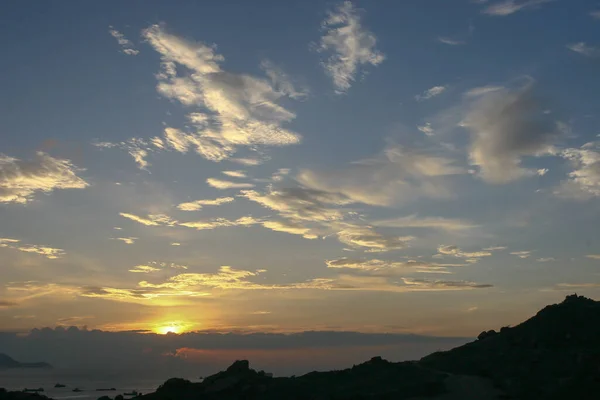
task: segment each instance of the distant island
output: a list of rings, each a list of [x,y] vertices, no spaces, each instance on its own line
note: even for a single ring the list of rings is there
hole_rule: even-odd
[[[153,393],[134,397],[145,400],[365,400],[494,400],[507,399],[536,400],[598,400],[600,391],[600,302],[576,295],[569,295],[563,302],[545,307],[530,319],[516,326],[484,331],[472,342],[448,351],[436,352],[417,361],[393,363],[378,357],[347,369],[327,372],[312,372],[302,376],[274,378],[272,374],[251,369],[248,360],[239,360],[223,371],[197,382],[176,378],[169,379]],[[48,399],[42,395],[19,392],[7,392],[0,389],[0,400],[19,400]],[[107,396],[103,396],[101,400],[113,400]],[[115,399],[124,399],[120,394]]]
[[[25,363],[17,361],[5,354],[0,353],[0,370],[5,369],[28,368],[36,368],[49,369],[53,367],[50,364],[43,362]]]

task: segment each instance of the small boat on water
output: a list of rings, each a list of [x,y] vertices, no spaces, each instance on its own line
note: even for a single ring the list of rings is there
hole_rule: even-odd
[[[76,392],[81,392],[84,391],[78,388],[75,388],[71,391]]]
[[[99,388],[97,389],[95,390],[97,391],[116,391],[116,388]]]
[[[60,383],[56,383],[54,386],[54,388],[64,388],[67,386],[65,385]]]
[[[138,391],[134,390],[131,392],[125,393],[122,395],[127,396],[134,396],[134,397],[139,395],[142,393],[136,392]]]

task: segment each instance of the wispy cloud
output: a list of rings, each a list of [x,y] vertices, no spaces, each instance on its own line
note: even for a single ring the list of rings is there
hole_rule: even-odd
[[[281,220],[277,221],[265,221],[261,223],[265,228],[270,229],[277,232],[283,232],[291,234],[300,235],[307,239],[317,239],[319,236],[313,232],[313,229],[305,226],[300,223],[292,221],[286,220]]]
[[[139,169],[147,171],[150,164],[147,160],[149,154],[156,151],[156,140],[152,140],[149,142],[143,139],[137,138],[131,138],[130,140],[115,143],[111,142],[93,142],[92,145],[100,149],[107,149],[116,148],[124,150],[132,157]],[[161,138],[154,138],[160,140],[161,144],[162,142]]]
[[[579,148],[570,148],[563,150],[560,154],[564,159],[568,160],[574,169],[568,175],[568,179],[556,193],[565,197],[581,198],[596,197],[600,196],[600,142],[589,142]]]
[[[245,171],[241,170],[231,170],[227,171],[222,171],[223,174],[229,176],[229,177],[240,178],[247,178],[247,175]]]
[[[534,156],[553,155],[556,151],[553,145],[558,140],[562,133],[557,122],[552,121],[548,115],[543,113],[544,109],[534,96],[532,84],[531,83],[515,90],[503,89],[485,90],[479,89],[479,94],[469,106],[469,110],[460,125],[471,132],[471,143],[469,153],[471,164],[479,167],[478,175],[484,180],[491,183],[500,184],[510,182],[523,177],[537,175],[537,170],[525,168],[521,164],[523,156]]]
[[[548,262],[552,262],[556,261],[556,259],[552,257],[544,257],[536,259],[537,262],[545,263]]]
[[[129,270],[129,272],[140,273],[149,273],[153,272],[160,271],[160,268],[152,267],[154,266],[144,265],[138,265]]]
[[[435,281],[420,279],[416,279],[402,278],[405,284],[412,288],[426,290],[444,290],[442,289],[450,290],[473,289],[490,288],[494,286],[490,284],[483,284],[467,281],[457,281],[435,280]]]
[[[130,245],[135,243],[135,241],[139,238],[135,237],[120,237],[118,238],[114,238],[112,239],[121,241],[126,244]]]
[[[530,257],[533,251],[513,251],[515,252],[511,252],[508,254],[514,255],[522,259],[525,259]]]
[[[452,196],[448,176],[462,174],[468,172],[464,168],[454,165],[454,161],[448,158],[429,154],[412,149],[398,146],[390,146],[379,156],[354,162],[340,170],[328,171],[301,170],[297,177],[298,181],[306,187],[326,192],[342,194],[354,202],[380,206],[388,206],[401,202],[405,202],[421,197],[435,197],[440,198]]]
[[[396,276],[399,274],[413,273],[440,273],[444,274],[449,273],[447,266],[413,260],[403,261],[390,261],[378,259],[366,259],[340,258],[342,259],[327,260],[326,264],[328,268],[337,269],[346,269],[364,271],[378,274],[383,276],[387,275]]]
[[[109,32],[111,36],[113,36],[121,47],[122,52],[127,55],[136,55],[140,52],[134,48],[133,43],[129,40],[120,32],[115,29],[111,26],[109,26]]]
[[[594,11],[590,12],[590,15],[592,18],[600,20],[600,10],[596,10],[598,11]]]
[[[49,259],[57,259],[65,255],[66,253],[63,249],[48,247],[50,246],[27,244],[22,244],[21,240],[9,238],[0,238],[0,248],[8,248],[17,250],[28,253],[32,253],[36,254],[41,255]]]
[[[435,86],[426,90],[421,94],[419,94],[415,96],[415,100],[420,101],[424,101],[440,95],[447,90],[447,86]]]
[[[24,204],[31,200],[36,192],[49,193],[58,189],[84,189],[90,185],[76,174],[84,170],[74,166],[70,160],[54,158],[44,152],[38,152],[35,159],[31,161],[26,161],[0,154],[0,203],[19,203]]]
[[[215,178],[208,178],[206,181],[209,185],[218,189],[245,189],[254,187],[255,185],[251,183],[245,183],[233,182],[219,179]]]
[[[481,251],[468,252],[461,249],[454,245],[443,245],[438,247],[438,255],[447,256],[451,256],[459,258],[465,258],[470,263],[474,263],[478,261],[482,257],[487,257],[492,255],[492,252],[483,250]]]
[[[461,40],[454,39],[449,37],[438,37],[437,40],[439,42],[448,45],[454,46],[465,45],[466,43],[465,41]]]
[[[231,158],[229,161],[243,165],[248,166],[256,166],[261,164],[265,161],[267,161],[265,159],[253,158]]]
[[[428,122],[424,124],[426,125],[417,126],[417,129],[423,133],[428,136],[434,136],[435,134],[435,133],[430,122]]]
[[[201,209],[205,206],[217,206],[228,203],[233,202],[235,199],[232,197],[221,197],[223,198],[212,199],[196,200],[191,202],[187,202],[177,205],[177,208],[183,211],[196,211]]]
[[[258,224],[262,223],[262,220],[254,218],[250,216],[245,216],[247,217],[242,217],[235,220],[231,220],[224,218],[220,218],[208,220],[197,221],[183,222],[179,223],[180,226],[191,228],[198,230],[209,230],[221,227],[244,226],[249,226]]]
[[[291,78],[284,71],[269,60],[263,60],[261,63],[261,67],[269,78],[274,87],[281,93],[294,99],[303,99],[307,97],[310,91],[305,87],[297,88],[292,82]]]
[[[600,254],[593,254],[589,255],[586,255],[587,258],[596,260],[600,260]]]
[[[423,228],[440,230],[448,232],[454,232],[470,230],[479,227],[469,221],[439,217],[420,217],[415,214],[408,216],[383,220],[373,221],[374,226],[402,228]]]
[[[384,252],[403,249],[409,246],[409,243],[416,238],[412,236],[398,236],[380,233],[368,226],[362,226],[351,224],[342,224],[340,229],[336,234],[340,242],[354,248],[365,249],[366,252]]]
[[[487,14],[493,16],[507,16],[517,12],[525,9],[530,8],[554,1],[555,0],[528,0],[524,1],[510,0],[506,0],[498,2],[485,7],[482,13]]]
[[[350,1],[345,1],[329,12],[327,17],[323,23],[325,33],[321,38],[318,49],[324,52],[333,53],[323,64],[326,72],[332,79],[337,93],[344,93],[352,86],[359,68],[365,65],[377,66],[383,62],[386,57],[376,47],[377,37],[363,26],[358,11]]]
[[[123,217],[139,223],[148,226],[156,226],[165,225],[172,226],[178,222],[173,220],[169,216],[162,214],[152,214],[145,217],[141,217],[134,214],[126,213],[118,213]]]
[[[487,86],[476,87],[469,90],[464,93],[464,96],[469,97],[476,97],[499,91],[505,89],[504,87],[500,86],[487,85]]]
[[[568,49],[575,52],[588,57],[600,57],[600,48],[594,47],[589,45],[584,42],[577,42],[579,43],[575,43],[567,45]]]
[[[277,103],[283,97],[295,96],[281,80],[273,83],[268,80],[244,74],[237,74],[225,71],[220,67],[225,58],[216,52],[216,47],[199,42],[190,42],[166,32],[163,26],[153,25],[143,31],[144,38],[162,57],[161,71],[157,76],[159,82],[156,88],[160,94],[168,98],[179,101],[184,106],[195,109],[187,115],[192,127],[185,131],[171,127],[166,128],[164,134],[164,148],[184,153],[192,149],[207,159],[217,161],[230,158],[239,146],[284,146],[298,143],[301,139],[299,135],[282,127],[281,125],[295,119],[295,114]]]

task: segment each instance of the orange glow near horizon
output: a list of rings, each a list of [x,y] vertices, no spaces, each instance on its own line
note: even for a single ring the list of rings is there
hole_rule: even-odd
[[[153,329],[154,333],[165,335],[169,333],[180,334],[189,331],[190,325],[179,321],[173,321],[169,322],[166,322],[162,324],[157,324]]]

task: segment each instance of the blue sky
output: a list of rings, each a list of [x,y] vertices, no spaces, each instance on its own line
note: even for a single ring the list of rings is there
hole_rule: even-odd
[[[593,1],[538,0],[508,1],[421,1],[335,2],[311,1],[212,2],[44,3],[3,4],[0,38],[6,61],[0,67],[2,112],[0,120],[0,253],[4,262],[0,287],[0,323],[10,331],[60,325],[64,320],[100,329],[293,331],[324,329],[381,332],[393,331],[468,336],[497,323],[512,324],[571,290],[597,297],[600,253],[597,235],[600,188],[599,93],[600,3]]]

